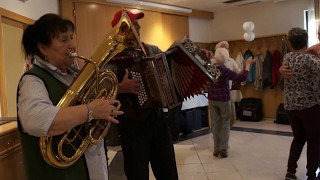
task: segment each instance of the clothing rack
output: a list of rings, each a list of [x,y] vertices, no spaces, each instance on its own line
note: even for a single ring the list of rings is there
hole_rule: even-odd
[[[283,43],[287,43],[287,34],[275,34],[271,35],[268,35],[256,37],[253,41],[249,42],[242,39],[227,40],[229,44],[230,48],[230,57],[236,58],[240,51],[243,55],[248,49],[255,55],[259,53],[262,53],[265,59],[267,50],[269,50],[272,55],[277,49],[283,57],[282,49]],[[276,110],[279,104],[283,102],[283,93],[282,86],[279,84],[272,89],[269,86],[261,91],[255,90],[253,83],[247,83],[244,87],[243,85],[241,91],[244,98],[253,97],[262,99],[263,105],[263,117],[268,118],[276,118]],[[218,42],[213,42],[210,46],[212,50]]]
[[[229,42],[230,48],[230,57],[235,58],[239,54],[237,53],[242,52],[242,54],[244,54],[246,50],[250,49],[250,50],[254,55],[260,52],[265,56],[266,55],[266,51],[268,50],[272,53],[276,50],[278,50],[283,56],[282,51],[282,47],[283,43],[287,43],[286,34],[275,34],[271,35],[268,35],[256,37],[253,41],[248,42],[243,39],[227,40]],[[218,42],[216,42],[212,44],[213,49]]]
[[[288,36],[284,33],[279,33],[281,34],[273,34],[260,36],[256,36],[255,39],[266,38],[282,36],[284,37]],[[242,38],[238,39],[234,39],[224,40],[229,42],[232,41],[246,41]],[[213,44],[215,44],[221,41],[215,41],[213,42],[211,43]]]

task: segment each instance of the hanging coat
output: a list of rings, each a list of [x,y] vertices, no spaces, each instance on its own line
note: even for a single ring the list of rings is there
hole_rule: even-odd
[[[277,85],[278,81],[279,81],[280,77],[279,69],[281,65],[281,55],[279,51],[277,50],[275,50],[272,56],[272,88]]]
[[[255,63],[251,64],[250,66],[248,75],[247,82],[254,82],[255,80]],[[251,51],[249,50],[247,50],[244,55],[245,62],[248,58],[252,57],[252,58],[254,57]]]
[[[241,52],[238,52],[238,54],[235,60],[235,61],[240,69],[243,70],[245,69],[245,61],[243,56]],[[243,87],[246,83],[246,81],[242,82],[241,83],[241,84]]]
[[[264,58],[262,53],[258,53],[254,58],[255,60],[256,78],[254,84],[256,90],[262,90],[263,88],[263,68]]]
[[[263,64],[263,88],[265,88],[272,85],[272,56],[270,51],[268,50],[266,53],[266,57]]]

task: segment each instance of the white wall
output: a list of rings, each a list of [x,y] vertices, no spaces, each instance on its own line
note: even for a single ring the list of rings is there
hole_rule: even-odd
[[[209,43],[212,41],[210,37],[211,37],[212,31],[212,26],[213,20],[204,19],[192,17],[189,17],[189,38],[194,42],[202,42]]]
[[[238,39],[243,38],[243,34],[242,23],[249,20],[254,22],[255,26],[254,32],[256,36],[261,36],[274,34],[285,33],[293,26],[303,27],[304,20],[303,19],[303,10],[308,9],[313,5],[313,0],[286,0],[286,1],[275,3],[259,3],[235,8],[214,13],[214,20],[210,20],[191,17],[189,19],[189,35],[191,40],[195,42],[210,42],[222,40]],[[28,0],[24,2],[24,0],[0,0],[0,7],[35,20],[46,13],[59,13],[58,2],[60,0]]]
[[[0,0],[0,7],[7,10],[11,11],[23,16],[36,20],[43,15],[47,13],[53,13],[58,14],[59,12],[59,6],[58,8],[59,3],[58,0],[26,0],[24,3],[24,0]]]
[[[200,20],[196,18],[189,18],[190,39],[196,42],[214,42],[222,40],[242,39],[244,31],[243,32],[242,26],[243,22],[248,21],[254,22],[255,26],[254,32],[256,36],[262,36],[275,34],[286,33],[291,27],[304,27],[304,16],[303,11],[312,7],[313,7],[313,0],[286,0],[286,1],[275,3],[271,2],[265,3],[259,3],[230,9],[214,13],[214,20]]]

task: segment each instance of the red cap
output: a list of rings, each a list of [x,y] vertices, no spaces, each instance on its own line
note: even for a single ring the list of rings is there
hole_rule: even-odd
[[[125,10],[131,21],[134,21],[136,19],[140,19],[144,17],[144,13],[142,12],[135,14],[132,13],[126,10]],[[112,27],[113,27],[118,23],[120,19],[122,14],[122,10],[119,11],[115,13],[117,14],[115,14],[113,19],[111,23]]]

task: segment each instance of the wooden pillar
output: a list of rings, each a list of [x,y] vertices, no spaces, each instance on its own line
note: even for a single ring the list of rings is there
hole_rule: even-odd
[[[0,117],[7,117],[8,115],[7,105],[6,90],[6,85],[5,87],[6,81],[6,76],[4,66],[4,55],[2,35],[2,16],[0,13],[0,91],[1,115]]]

